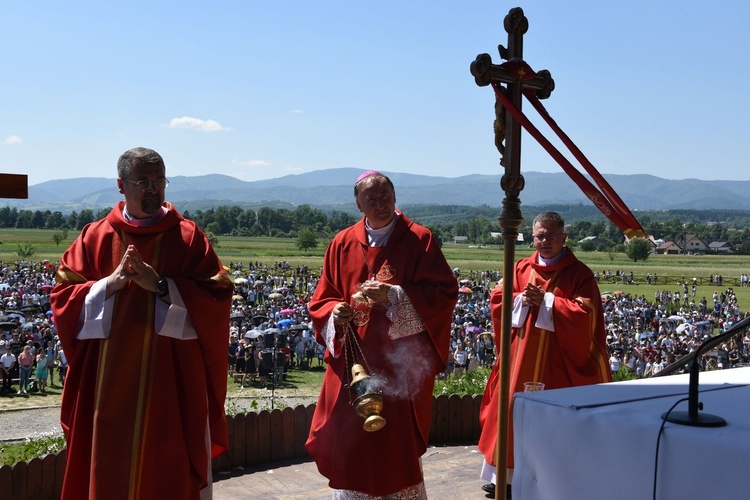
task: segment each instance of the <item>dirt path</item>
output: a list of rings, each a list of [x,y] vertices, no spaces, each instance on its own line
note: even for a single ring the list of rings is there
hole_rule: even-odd
[[[0,411],[0,442],[14,441],[23,440],[32,435],[53,432],[62,432],[60,425],[60,410],[59,406],[54,406],[50,407],[41,407],[29,409],[6,410]]]
[[[35,434],[54,432],[62,432],[60,424],[60,405],[51,406],[11,409],[0,409],[0,442],[19,441]],[[273,401],[270,396],[247,395],[249,396],[232,397],[228,399],[227,408],[229,413],[250,412],[259,412],[264,410],[281,409],[288,407],[295,407],[299,405],[307,406],[316,402],[317,395],[274,396]]]

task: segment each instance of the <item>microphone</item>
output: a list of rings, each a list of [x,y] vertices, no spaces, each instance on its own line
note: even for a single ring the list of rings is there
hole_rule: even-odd
[[[669,375],[690,362],[689,373],[688,412],[681,411],[661,414],[661,418],[669,422],[684,425],[703,427],[719,427],[727,424],[726,420],[719,416],[698,412],[703,409],[703,404],[698,401],[698,383],[700,368],[699,361],[703,353],[730,338],[750,325],[750,315],[722,333],[703,342],[697,350],[667,366],[653,377]]]

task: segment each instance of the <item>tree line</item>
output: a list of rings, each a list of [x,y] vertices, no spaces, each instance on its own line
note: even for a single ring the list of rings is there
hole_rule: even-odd
[[[303,204],[293,208],[275,208],[244,209],[238,206],[221,206],[204,210],[184,211],[184,216],[195,221],[198,226],[212,235],[290,237],[297,237],[303,229],[307,237],[311,234],[326,239],[359,220],[360,214],[343,210],[326,212],[310,205]],[[696,211],[641,211],[637,216],[646,233],[657,239],[678,242],[687,235],[696,235],[708,244],[715,241],[727,242],[739,248],[740,253],[750,254],[750,214],[739,211]],[[430,228],[440,241],[451,241],[456,236],[465,236],[470,244],[500,244],[503,240],[497,237],[501,230],[498,220],[500,208],[486,206],[468,207],[430,205],[405,206],[404,211],[410,218]],[[589,236],[597,236],[602,243],[601,248],[590,248],[584,243],[581,250],[608,250],[623,251],[624,238],[621,231],[592,207],[577,205],[523,207],[524,222],[520,231],[527,235],[531,235],[531,223],[536,213],[550,210],[560,212],[567,221],[572,222],[567,229],[569,243],[574,246],[581,240]],[[6,207],[0,208],[0,227],[11,228],[81,230],[86,224],[105,217],[111,209],[73,211],[68,214],[52,210],[35,211]]]

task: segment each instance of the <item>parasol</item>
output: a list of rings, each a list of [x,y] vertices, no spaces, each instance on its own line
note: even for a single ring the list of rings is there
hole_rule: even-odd
[[[291,315],[295,314],[295,310],[288,308],[278,311],[282,315]]]
[[[468,287],[464,287],[466,286],[459,288],[459,293],[473,294],[473,290]]]
[[[254,339],[259,337],[263,335],[263,332],[259,330],[255,329],[248,331],[244,334],[244,338],[249,338]]]
[[[240,278],[235,278],[234,281],[235,284],[243,284],[247,283],[248,280],[246,278],[238,277]]]

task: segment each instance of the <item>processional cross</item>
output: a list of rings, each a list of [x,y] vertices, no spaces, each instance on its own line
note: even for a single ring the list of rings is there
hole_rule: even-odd
[[[521,125],[496,99],[495,144],[501,155],[501,164],[505,171],[501,181],[501,187],[505,193],[501,215],[499,219],[504,241],[503,268],[503,297],[512,297],[514,276],[515,248],[519,230],[523,221],[520,205],[519,195],[524,186],[524,180],[520,170],[521,146]],[[523,61],[523,36],[528,29],[528,21],[520,7],[510,10],[504,21],[504,28],[508,35],[508,47],[499,46],[500,57],[509,62],[502,65],[493,65],[490,54],[480,54],[471,65],[471,73],[479,87],[497,83],[496,90],[503,93],[517,109],[521,109],[523,92],[527,89],[535,90],[539,100],[549,97],[554,87],[554,81],[548,71],[543,70],[528,79],[523,65],[519,64],[515,70],[513,63]],[[498,436],[495,461],[496,465],[496,479],[495,499],[505,499],[507,492],[507,439],[509,427],[508,413],[510,397],[510,348],[512,300],[504,300],[502,304],[502,331],[494,333],[500,336],[498,357],[499,369],[498,396]]]

